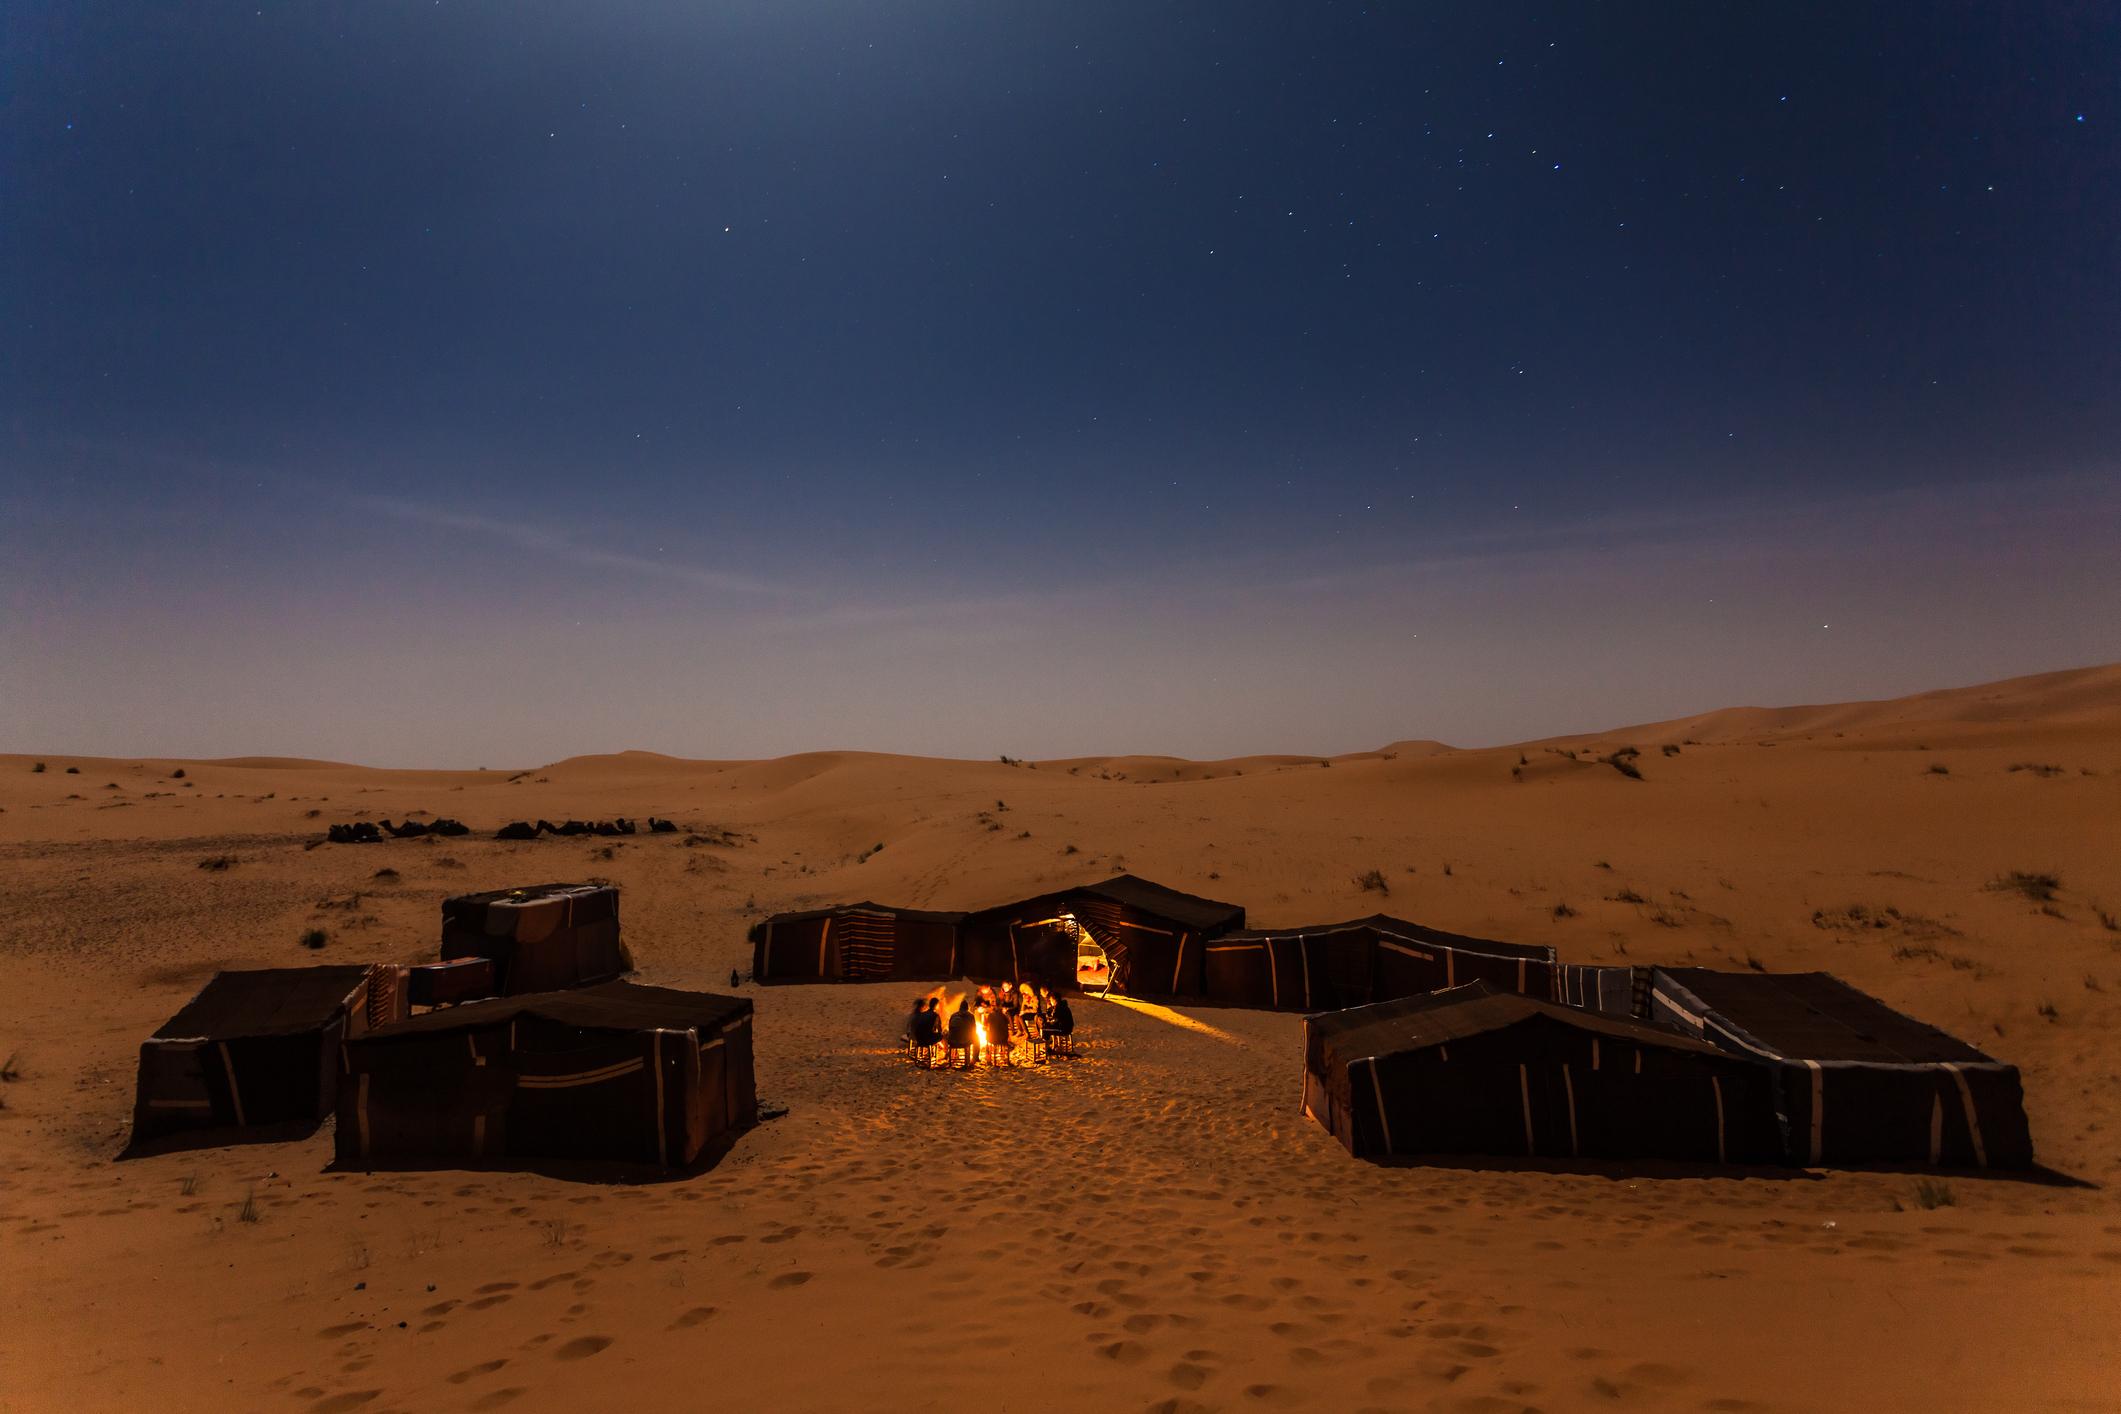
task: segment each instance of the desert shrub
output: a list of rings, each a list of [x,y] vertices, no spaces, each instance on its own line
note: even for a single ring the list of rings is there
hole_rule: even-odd
[[[1557,919],[1565,919],[1578,916],[1577,911],[1565,902],[1557,902],[1552,909],[1552,916]]]
[[[1941,763],[1933,763],[1928,766],[1926,774],[1938,776],[1949,776],[1950,773],[1948,767]]]
[[[257,1206],[254,1189],[247,1192],[244,1200],[237,1214],[238,1220],[245,1223],[254,1224],[260,1221],[260,1212]]]
[[[232,855],[217,855],[201,859],[198,863],[197,867],[202,870],[212,872],[224,872],[233,867],[239,861]]]
[[[329,943],[329,933],[323,928],[310,928],[302,934],[299,941],[301,946],[310,950],[321,950]]]
[[[2050,1022],[2059,1021],[2059,1008],[2051,1001],[2047,1001],[2040,1004],[2037,1009],[2037,1013]]]
[[[1988,886],[1991,890],[2016,893],[2033,902],[2051,902],[2061,885],[2058,875],[2051,873],[2013,870],[1999,877]]]
[[[1080,853],[1078,846],[1072,843],[1064,846],[1062,853],[1071,856]]]
[[[1636,905],[1646,904],[1648,900],[1631,888],[1624,887],[1613,895],[1608,896],[1608,901],[1613,901]]]
[[[171,778],[177,780],[182,780],[186,778],[187,774],[186,770],[182,768],[177,768],[171,774]]]
[[[35,774],[41,774],[46,772],[47,768],[46,763],[42,761],[34,762],[31,768],[31,772]]]
[[[1380,870],[1373,868],[1356,876],[1354,881],[1360,891],[1389,894],[1389,882]]]
[[[1645,779],[1635,762],[1635,758],[1640,754],[1636,748],[1628,747],[1598,758],[1599,763],[1608,765],[1627,778],[1634,780]]]
[[[399,873],[393,868],[387,866],[378,870],[371,876],[373,881],[384,882],[396,882],[400,877]]]
[[[76,766],[70,766],[65,768],[65,774],[72,775],[79,775],[81,770]]]
[[[2042,778],[2049,778],[2063,774],[2064,770],[2059,765],[2040,763],[2014,763],[2007,768],[2010,773],[2026,772]]]
[[[1664,756],[1669,757],[1680,755],[1681,749],[1678,745],[1666,743],[1661,749]]]
[[[1949,1184],[1941,1180],[1922,1179],[1917,1181],[1914,1193],[1914,1202],[1918,1209],[1927,1210],[1956,1206],[1956,1198]]]

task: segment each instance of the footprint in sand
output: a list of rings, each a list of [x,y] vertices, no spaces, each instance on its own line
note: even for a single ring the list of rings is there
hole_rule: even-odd
[[[814,1274],[807,1271],[793,1271],[772,1278],[768,1284],[770,1288],[779,1289],[798,1287],[810,1281]]]
[[[1185,1361],[1179,1361],[1172,1366],[1167,1376],[1171,1383],[1179,1388],[1190,1391],[1199,1389],[1207,1380],[1211,1372],[1199,1365]]]
[[[475,1401],[470,1407],[475,1410],[486,1410],[499,1408],[512,1402],[528,1392],[527,1387],[507,1387],[490,1392]]]
[[[450,1383],[463,1384],[475,1378],[495,1372],[504,1367],[508,1362],[506,1358],[497,1358],[451,1374],[446,1377]]]
[[[718,1308],[706,1306],[691,1309],[679,1315],[672,1324],[671,1329],[690,1328],[703,1324],[718,1314]]]
[[[559,1282],[571,1279],[579,1274],[574,1271],[567,1271],[546,1276],[535,1281],[530,1284],[530,1290],[542,1290]]]
[[[468,1308],[474,1310],[484,1310],[512,1300],[512,1296],[504,1292],[479,1298],[468,1303]]]
[[[679,1248],[652,1255],[650,1260],[656,1262],[664,1262],[683,1257],[687,1255],[687,1249]]]
[[[355,1409],[379,1397],[381,1390],[366,1390],[345,1392],[320,1399],[311,1405],[312,1414],[338,1414]]]
[[[477,1288],[477,1294],[483,1295],[491,1293],[510,1291],[516,1289],[519,1283],[512,1281],[497,1281],[488,1283]]]
[[[1137,1342],[1129,1340],[1122,1340],[1109,1343],[1099,1347],[1097,1354],[1123,1364],[1136,1364],[1148,1355],[1147,1348]]]
[[[568,1361],[584,1359],[602,1352],[613,1343],[613,1338],[602,1336],[584,1336],[568,1341],[554,1351],[555,1358]]]
[[[318,1332],[318,1337],[325,1339],[337,1339],[369,1328],[369,1323],[362,1320],[324,1328]]]

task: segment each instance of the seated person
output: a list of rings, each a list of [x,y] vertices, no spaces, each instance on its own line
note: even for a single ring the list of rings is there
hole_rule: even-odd
[[[978,1021],[971,1011],[969,999],[963,999],[948,1021],[947,1044],[953,1050],[975,1047],[978,1031]]]
[[[1053,999],[1052,1014],[1045,1027],[1049,1033],[1064,1036],[1072,1035],[1074,1023],[1071,1007],[1065,997],[1057,996]]]
[[[916,1046],[929,1047],[939,1044],[944,1038],[943,1019],[939,1011],[940,997],[927,998],[922,1009],[915,1013],[913,1021],[913,1041]]]

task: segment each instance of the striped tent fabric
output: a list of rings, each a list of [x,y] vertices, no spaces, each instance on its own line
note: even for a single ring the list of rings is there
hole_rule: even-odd
[[[340,1044],[347,1037],[404,1015],[404,999],[393,967],[359,964],[218,972],[189,1003],[162,1025],[140,1048],[133,1130],[134,1142],[187,1131],[321,1121],[335,1102]]]
[[[416,1016],[347,1040],[342,1049],[336,1133],[336,1158],[347,1168],[427,1158],[496,1163],[514,1159],[593,1159],[683,1168],[751,1126],[757,1115],[750,1000],[613,981],[582,989],[479,1001]]]
[[[1475,982],[1443,991],[1308,1017],[1305,1023],[1302,1110],[1358,1157],[1387,1161],[1427,1155],[1475,1155],[1546,1159],[1653,1159],[1722,1164],[1776,1164],[1785,1156],[1771,1069],[1664,1028],[1598,1015]]]
[[[958,967],[960,913],[906,908],[865,901],[812,910],[778,913],[754,925],[748,936],[753,948],[752,977],[759,982],[873,981],[938,979],[954,976]]]
[[[496,988],[503,996],[582,986],[615,979],[632,970],[632,960],[621,938],[618,906],[619,892],[615,885],[547,883],[452,897],[443,902],[442,961],[481,957],[493,962]]]
[[[1781,974],[1659,967],[1650,978],[1650,1019],[1775,1068],[1794,1161],[1810,1165],[1900,1163],[1973,1168],[2025,1168],[2034,1162],[2019,1070],[1822,972]]]
[[[1208,1000],[1226,1005],[1308,1012],[1371,1004],[1481,981],[1501,990],[1547,999],[1557,997],[1561,971],[1553,948],[1463,936],[1381,914],[1331,924],[1227,931],[1205,945],[1204,991]]]

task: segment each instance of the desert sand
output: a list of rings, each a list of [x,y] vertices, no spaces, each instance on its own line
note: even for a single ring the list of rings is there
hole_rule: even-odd
[[[623,753],[510,770],[400,771],[301,761],[0,757],[0,1054],[16,1057],[0,1093],[0,1407],[8,1410],[887,1409],[969,1410],[2121,1409],[2121,665],[1875,703],[1734,711],[1516,747],[1464,751],[1412,740],[1364,754],[1201,763],[1137,757],[1006,764],[829,752],[754,763]],[[1557,945],[1570,960],[1827,970],[2022,1067],[2043,1175],[1947,1175],[1948,1206],[1922,1206],[1915,1172],[1629,1170],[1476,1163],[1384,1168],[1356,1161],[1298,1112],[1298,1017],[1083,1003],[1084,1057],[1040,1069],[960,1076],[907,1069],[893,1039],[910,987],[755,987],[760,1093],[789,1107],[702,1174],[333,1170],[330,1135],[125,1159],[137,1044],[219,967],[432,957],[446,894],[592,876],[622,884],[624,929],[646,981],[724,991],[762,914],[845,899],[970,908],[1121,870],[1245,905],[1260,926],[1388,911],[1464,933]],[[429,812],[490,831],[511,819],[668,815],[684,834],[497,844],[486,837],[311,848],[328,822]],[[1640,781],[1596,759],[1634,745]],[[2057,880],[2048,890],[1996,886],[2013,871]]]

